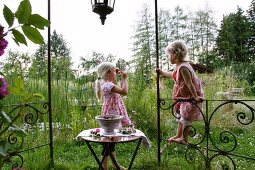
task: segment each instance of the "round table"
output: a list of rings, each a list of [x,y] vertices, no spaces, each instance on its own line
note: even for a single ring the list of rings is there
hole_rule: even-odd
[[[95,159],[99,166],[99,169],[103,169],[103,168],[102,164],[104,159],[107,154],[110,156],[117,169],[120,170],[120,168],[115,158],[110,151],[107,150],[107,145],[109,145],[115,143],[122,143],[133,142],[137,140],[138,140],[137,144],[135,149],[130,163],[128,169],[131,169],[132,165],[136,155],[141,143],[143,137],[139,136],[130,135],[126,134],[128,135],[123,135],[119,136],[115,135],[103,135],[97,136],[93,135],[83,136],[79,136],[78,139],[84,140]],[[106,151],[102,158],[102,160],[100,161],[90,143],[97,143],[106,145]]]

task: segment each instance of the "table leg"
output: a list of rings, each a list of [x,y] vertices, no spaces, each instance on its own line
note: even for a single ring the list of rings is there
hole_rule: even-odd
[[[99,170],[101,168],[103,170],[104,169],[101,162],[100,161],[96,155],[94,151],[89,142],[90,141],[85,141],[89,149],[97,162],[99,166]],[[103,157],[103,159],[104,159],[104,158]]]
[[[141,143],[142,139],[143,138],[139,138],[139,141],[138,142],[135,150],[132,158],[129,166],[128,169],[129,170],[131,169],[132,165],[136,155]]]
[[[108,148],[108,147],[110,144],[111,143],[107,143],[107,145],[105,149],[104,157],[102,158],[104,159],[105,156],[108,152],[109,157],[110,156],[113,163],[117,169],[118,170],[120,170],[120,168],[117,162],[112,153]],[[102,163],[103,161],[102,159]]]

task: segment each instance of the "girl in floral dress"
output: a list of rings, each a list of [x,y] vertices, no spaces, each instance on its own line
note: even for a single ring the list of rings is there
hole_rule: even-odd
[[[98,79],[96,83],[96,93],[98,100],[102,100],[102,106],[101,115],[112,115],[112,114],[124,116],[121,122],[121,126],[128,126],[132,124],[132,123],[128,115],[123,101],[121,95],[127,95],[128,91],[128,85],[127,76],[126,72],[122,71],[120,71],[117,67],[116,69],[116,65],[110,62],[102,62],[102,63],[98,65],[97,70]],[[104,160],[103,164],[104,170],[108,170],[108,159],[109,155],[107,155]],[[109,149],[115,157],[116,156],[115,149],[115,144],[111,144]],[[117,74],[120,74],[122,78],[121,85],[122,86],[117,86]],[[105,146],[102,153],[102,155],[103,155],[105,151]],[[120,165],[121,169],[125,169],[125,168],[121,166]]]
[[[180,100],[185,100],[179,102],[174,106],[174,110],[177,114],[177,119],[178,125],[177,134],[174,136],[168,139],[169,143],[175,142],[184,144],[188,144],[189,125],[191,125],[193,121],[198,120],[202,120],[202,114],[201,112],[202,108],[203,94],[203,90],[201,85],[201,81],[199,79],[196,75],[192,67],[189,62],[185,60],[187,55],[187,48],[183,40],[176,40],[169,45],[166,49],[166,53],[168,54],[170,63],[176,65],[173,72],[164,71],[158,68],[157,70],[159,74],[168,77],[173,78],[174,82],[173,95],[175,101]],[[188,101],[186,101],[192,99],[195,104]]]

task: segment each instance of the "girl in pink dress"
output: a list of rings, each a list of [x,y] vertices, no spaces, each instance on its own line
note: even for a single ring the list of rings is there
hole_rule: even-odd
[[[110,62],[102,62],[102,63],[98,65],[97,70],[98,79],[96,83],[96,93],[98,100],[102,100],[102,106],[101,115],[110,115],[114,114],[117,115],[121,115],[124,117],[121,122],[121,126],[127,126],[132,125],[132,123],[128,115],[123,101],[121,95],[127,95],[128,91],[128,85],[127,76],[126,72],[122,71],[120,71],[117,67],[116,69],[116,65]],[[109,155],[107,155],[104,160],[103,164],[104,168],[104,170],[108,170],[108,159]],[[122,78],[121,86],[117,86],[117,74],[120,74]],[[115,157],[116,156],[115,151],[115,144],[111,144],[109,149],[112,153]],[[105,151],[105,146],[101,154],[103,155]],[[121,169],[125,169],[124,167],[120,166]]]
[[[179,102],[174,106],[174,110],[177,114],[177,119],[178,125],[177,134],[174,136],[168,139],[169,143],[175,142],[184,144],[188,144],[189,127],[192,123],[192,121],[198,120],[202,120],[202,114],[201,112],[202,108],[203,94],[203,90],[201,85],[201,81],[199,79],[196,75],[191,65],[185,59],[187,55],[187,48],[183,40],[176,40],[169,45],[166,49],[166,53],[168,54],[170,63],[176,65],[173,72],[164,71],[158,68],[157,70],[159,74],[168,77],[173,78],[174,82],[173,95],[175,101],[180,100],[188,100],[192,99],[195,104],[188,101],[183,101]]]

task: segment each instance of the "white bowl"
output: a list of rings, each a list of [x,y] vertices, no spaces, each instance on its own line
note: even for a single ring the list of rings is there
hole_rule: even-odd
[[[117,115],[107,115],[101,116],[103,115],[98,115],[95,117],[97,121],[103,130],[103,134],[112,135],[110,134],[115,134],[114,128],[115,129],[116,129],[120,127],[120,123],[123,118],[123,116]]]

